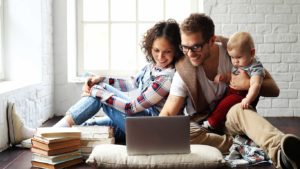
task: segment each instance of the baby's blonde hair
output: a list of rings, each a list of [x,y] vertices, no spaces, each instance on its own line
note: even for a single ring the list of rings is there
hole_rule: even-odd
[[[254,48],[254,43],[253,39],[250,34],[251,33],[245,32],[236,32],[230,37],[228,42],[227,45],[227,50],[230,51],[233,49],[236,49],[243,53],[251,54],[250,53],[252,48],[253,50]]]

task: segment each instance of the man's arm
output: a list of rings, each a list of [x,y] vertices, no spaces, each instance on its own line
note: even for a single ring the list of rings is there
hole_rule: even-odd
[[[167,100],[162,110],[159,115],[160,116],[172,116],[177,115],[183,106],[185,102],[185,98],[180,96],[169,95]]]
[[[260,92],[260,95],[266,97],[278,97],[280,93],[280,91],[277,85],[274,80],[271,76],[269,72],[265,69],[266,75],[263,81]]]
[[[261,89],[259,93],[261,96],[268,97],[275,97],[279,96],[280,91],[278,87],[268,71],[265,69],[266,74],[262,84],[261,87]],[[245,71],[244,70],[240,70],[240,72],[238,75],[234,75],[230,78],[232,78],[230,84],[234,89],[241,90],[248,90],[250,86],[250,81],[249,77]]]

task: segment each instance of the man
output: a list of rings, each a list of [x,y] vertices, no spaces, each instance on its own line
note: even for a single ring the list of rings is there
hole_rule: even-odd
[[[203,14],[191,14],[181,25],[182,50],[186,57],[176,64],[176,72],[173,79],[170,94],[164,107],[160,114],[162,116],[169,116],[178,114],[186,102],[186,111],[191,116],[191,120],[194,121],[191,125],[190,138],[192,144],[204,144],[213,146],[219,149],[223,153],[227,152],[232,143],[232,135],[245,134],[266,151],[269,156],[277,168],[291,168],[295,169],[300,167],[299,157],[300,149],[300,139],[293,135],[286,135],[277,129],[251,109],[242,109],[240,104],[233,106],[229,111],[227,115],[224,130],[226,134],[221,135],[210,132],[206,129],[200,126],[201,122],[206,119],[225,93],[226,85],[221,83],[213,83],[215,76],[219,73],[223,73],[230,72],[232,66],[230,62],[230,57],[227,55],[226,48],[220,44],[215,43],[214,24],[210,17]],[[274,97],[279,95],[279,89],[267,70],[266,75],[262,84],[260,95],[270,97]],[[242,90],[247,90],[249,87],[249,77],[241,69],[240,74],[233,76],[236,88]]]

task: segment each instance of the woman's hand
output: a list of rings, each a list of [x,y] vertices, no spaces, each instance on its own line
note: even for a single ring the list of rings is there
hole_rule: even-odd
[[[82,96],[90,96],[90,91],[93,85],[94,86],[96,84],[97,84],[101,82],[106,78],[102,76],[90,76],[92,77],[88,77],[84,84],[82,88],[83,94],[82,92]]]

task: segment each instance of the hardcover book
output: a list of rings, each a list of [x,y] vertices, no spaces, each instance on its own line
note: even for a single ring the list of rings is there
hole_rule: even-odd
[[[55,164],[51,164],[35,161],[31,161],[32,165],[32,167],[42,168],[51,169],[60,169],[72,166],[78,164],[82,162],[82,158],[80,157],[81,158],[72,159],[74,160],[67,161],[60,163]]]
[[[81,137],[81,133],[79,129],[68,127],[44,127],[42,128],[37,128],[37,136],[46,137],[50,137],[48,138],[55,137],[66,137],[79,138]]]
[[[51,156],[47,156],[35,153],[32,154],[32,161],[35,161],[43,163],[54,164],[62,163],[63,162],[68,161],[82,157],[80,150],[68,153],[67,153]]]
[[[81,140],[97,140],[103,138],[109,138],[114,137],[113,128],[108,126],[72,126],[72,128],[74,128],[80,131],[81,133]]]
[[[69,147],[75,146],[79,146],[81,143],[80,144],[80,139],[78,138],[67,140],[63,140],[59,142],[54,142],[50,143],[44,142],[45,141],[35,137],[31,139],[32,145],[34,147],[44,150],[52,150],[64,148]]]
[[[79,138],[65,137],[43,137],[39,135],[34,135],[34,139],[39,141],[40,142],[47,144],[59,142],[62,142],[72,140],[78,139]]]
[[[115,139],[113,138],[100,138],[102,139],[94,140],[81,140],[80,143],[81,147],[94,147],[101,144],[113,144],[115,143]]]
[[[44,155],[49,156],[50,156],[66,153],[75,151],[79,150],[79,147],[81,146],[76,145],[78,146],[65,147],[65,148],[50,150],[44,150],[36,147],[32,147],[31,150],[31,152]]]

